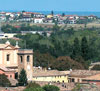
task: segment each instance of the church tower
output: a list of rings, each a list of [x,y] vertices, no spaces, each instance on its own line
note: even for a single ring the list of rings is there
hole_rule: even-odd
[[[33,72],[33,50],[27,49],[19,49],[18,56],[18,73],[20,73],[20,72],[23,68],[26,72],[28,81],[31,81],[32,80]]]

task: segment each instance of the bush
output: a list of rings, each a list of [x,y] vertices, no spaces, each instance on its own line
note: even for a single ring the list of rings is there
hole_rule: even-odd
[[[40,87],[36,88],[30,87],[32,88],[28,88],[23,91],[46,91]]]
[[[7,86],[11,86],[11,84],[9,80],[8,80],[6,75],[4,74],[0,74],[0,86],[7,87]]]
[[[79,84],[75,85],[77,86],[71,91],[81,91],[81,85]]]
[[[32,82],[28,84],[26,88],[26,89],[31,88],[40,88],[40,85],[34,82],[33,84]]]
[[[34,82],[35,83],[30,82],[32,83],[29,83],[24,91],[46,91],[40,87],[40,85]]]
[[[60,91],[60,90],[57,86],[51,85],[47,85],[43,86],[43,89],[46,91]]]

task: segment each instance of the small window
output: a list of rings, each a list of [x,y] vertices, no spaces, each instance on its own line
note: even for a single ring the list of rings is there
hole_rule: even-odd
[[[73,80],[72,78],[72,82],[75,82],[74,78]]]
[[[27,56],[27,62],[31,61],[30,60],[30,56]]]
[[[12,78],[12,75],[10,75],[10,78]]]
[[[10,58],[10,54],[7,54],[7,60],[8,62]]]
[[[23,57],[21,55],[20,58],[21,64],[23,61]]]

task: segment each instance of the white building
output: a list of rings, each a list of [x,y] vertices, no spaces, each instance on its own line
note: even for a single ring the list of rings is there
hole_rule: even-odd
[[[43,23],[43,19],[41,18],[35,18],[34,21],[34,23]]]
[[[18,34],[14,33],[0,33],[0,39],[12,38],[16,35]]]

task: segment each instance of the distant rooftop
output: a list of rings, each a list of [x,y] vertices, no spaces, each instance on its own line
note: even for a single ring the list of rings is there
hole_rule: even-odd
[[[33,77],[41,77],[54,76],[60,76],[65,75],[65,76],[69,74],[69,71],[64,71],[52,70],[48,70],[36,67],[34,67],[33,71],[34,69],[33,73]]]
[[[100,74],[100,71],[88,70],[73,70],[71,71],[69,76],[72,77],[83,77],[92,76],[98,74]]]

